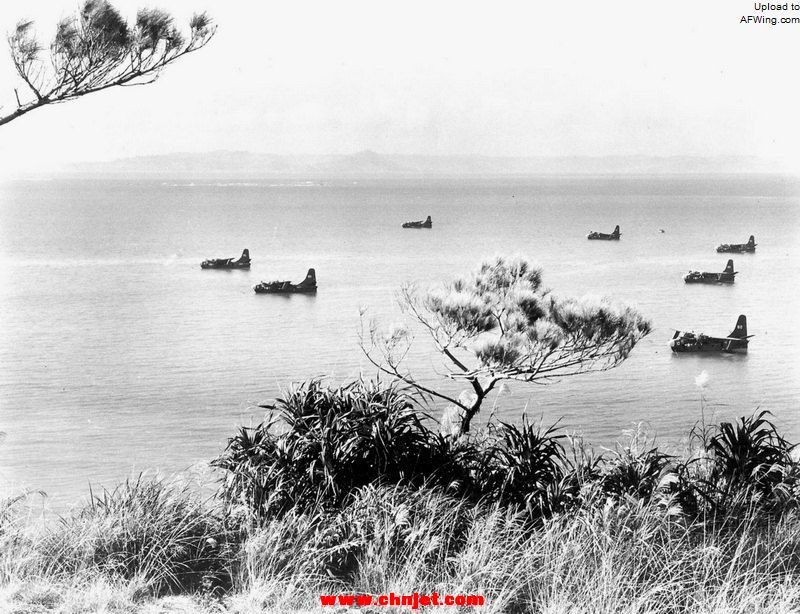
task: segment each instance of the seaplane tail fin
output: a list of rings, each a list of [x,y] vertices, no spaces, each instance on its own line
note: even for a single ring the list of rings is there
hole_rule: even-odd
[[[616,225],[614,230],[612,234],[617,236],[620,235],[620,229],[619,225]]]
[[[749,236],[748,245],[755,245],[755,242],[754,235]]]
[[[724,273],[733,273],[734,271],[733,259],[729,259],[725,268]]]
[[[744,339],[748,337],[747,330],[747,323],[745,315],[740,315],[735,326],[734,330],[730,333],[729,338]]]
[[[300,287],[316,287],[316,282],[315,269],[311,267],[308,271],[306,276],[304,280],[297,285]]]
[[[242,253],[240,260],[250,260],[249,249],[245,248]]]

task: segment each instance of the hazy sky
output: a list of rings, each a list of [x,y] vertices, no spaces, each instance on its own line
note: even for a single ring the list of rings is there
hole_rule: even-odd
[[[0,159],[4,169],[48,168],[73,161],[110,159],[142,154],[225,149],[277,153],[349,153],[365,149],[391,153],[515,155],[753,155],[777,159],[790,170],[800,170],[800,87],[798,83],[800,25],[740,25],[740,15],[754,13],[752,0],[647,0],[515,2],[328,0],[323,1],[117,0],[116,5],[132,19],[138,6],[161,6],[186,22],[194,9],[206,10],[218,21],[218,34],[208,47],[169,68],[155,85],[113,90],[61,105],[43,108],[0,128]],[[50,42],[56,22],[80,4],[70,0],[0,1],[0,29],[7,34],[21,17],[35,18],[40,37]],[[0,104],[13,108],[14,76],[6,53],[0,53]]]

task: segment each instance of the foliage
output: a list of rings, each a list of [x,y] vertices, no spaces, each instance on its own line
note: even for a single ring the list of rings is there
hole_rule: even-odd
[[[762,412],[730,424],[710,425],[685,459],[667,455],[648,438],[635,434],[630,441],[598,456],[578,439],[567,440],[558,430],[529,423],[496,425],[467,437],[441,437],[427,421],[406,416],[414,400],[403,388],[360,382],[332,389],[312,381],[293,390],[273,406],[279,417],[270,428],[249,430],[247,445],[235,438],[225,456],[227,511],[279,499],[269,491],[254,499],[247,479],[264,479],[262,486],[278,485],[284,496],[300,503],[274,507],[262,505],[258,515],[230,513],[225,531],[221,513],[179,484],[141,478],[91,498],[87,505],[38,533],[7,519],[0,534],[0,607],[15,611],[137,611],[143,602],[169,590],[189,593],[192,611],[238,612],[318,609],[320,594],[401,594],[424,590],[447,594],[482,594],[488,603],[481,611],[509,612],[546,611],[653,614],[794,612],[800,607],[800,517],[792,449]],[[200,596],[209,577],[228,590],[223,600],[212,602]],[[276,450],[298,450],[281,458]]]
[[[469,508],[464,501],[426,489],[418,490],[400,486],[385,486],[367,485],[352,492],[340,509],[323,512],[304,513],[294,508],[281,518],[273,518],[251,532],[242,569],[252,576],[290,578],[301,573],[309,581],[332,578],[353,581],[357,575],[365,576],[400,568],[409,569],[434,566],[464,541],[470,518]],[[437,540],[429,541],[430,531],[419,531],[420,525],[436,525]]]
[[[228,503],[244,505],[258,516],[280,515],[293,508],[337,507],[355,488],[375,482],[397,483],[421,481],[435,475],[448,464],[450,448],[444,438],[424,427],[419,414],[413,409],[411,396],[396,386],[385,387],[360,380],[336,389],[324,387],[317,379],[294,388],[273,406],[285,430],[277,433],[275,419],[251,429],[243,428],[230,440],[226,452],[213,463],[227,472],[223,490]]]
[[[796,505],[800,482],[800,468],[791,455],[795,447],[780,436],[774,424],[765,417],[770,413],[763,411],[748,417],[744,416],[735,424],[723,422],[717,427],[702,433],[702,454],[681,463],[677,468],[679,498],[687,510],[695,514],[709,514],[734,513],[753,505],[763,509],[783,509],[789,504]]]
[[[206,13],[194,15],[190,21],[188,38],[175,27],[173,17],[159,9],[142,9],[138,11],[135,24],[129,25],[114,6],[106,0],[86,0],[77,15],[65,19],[58,23],[55,36],[49,47],[49,62],[42,59],[44,48],[35,35],[33,21],[20,21],[8,39],[15,69],[30,94],[29,100],[23,100],[16,89],[17,110],[0,117],[0,125],[7,123],[34,109],[50,104],[62,102],[115,86],[139,85],[153,82],[165,67],[181,57],[204,47],[214,35],[215,27]]]
[[[656,494],[659,489],[671,484],[672,470],[671,462],[673,456],[662,452],[654,445],[634,437],[632,444],[627,446],[617,445],[612,454],[604,459],[602,472],[599,478],[600,488],[605,495],[618,499],[628,496],[647,501]],[[645,447],[639,447],[642,442]]]
[[[29,567],[0,588],[0,610],[21,612],[190,611],[204,614],[267,611],[318,611],[320,594],[410,594],[416,591],[442,594],[480,594],[487,599],[480,612],[508,613],[539,612],[658,614],[765,614],[796,612],[800,604],[800,591],[796,579],[800,570],[800,519],[792,512],[774,523],[761,523],[752,510],[742,514],[725,530],[675,517],[661,505],[628,499],[612,500],[562,513],[532,528],[523,516],[497,504],[479,504],[429,490],[411,490],[402,487],[365,486],[355,491],[341,509],[325,514],[292,511],[252,531],[229,563],[238,568],[231,591],[221,600],[209,600],[191,591],[178,598],[156,600],[154,592],[142,590],[135,580],[114,582],[101,567],[76,575]],[[49,550],[37,537],[29,545],[44,555]],[[21,554],[0,550],[0,566],[5,566],[4,558]]]
[[[155,592],[224,588],[230,585],[230,571],[226,566],[228,543],[221,519],[186,485],[178,485],[140,475],[136,480],[129,480],[114,489],[92,495],[88,504],[76,514],[63,517],[58,528],[47,535],[44,546],[48,553],[48,565],[55,572],[74,574],[86,569],[98,568],[111,577],[142,580]]]
[[[403,286],[400,296],[401,309],[431,338],[437,351],[444,357],[448,378],[467,383],[470,387],[469,395],[456,398],[415,381],[403,363],[413,341],[413,335],[409,328],[398,328],[387,334],[382,333],[374,321],[367,334],[362,332],[361,346],[367,358],[382,371],[415,387],[423,393],[446,400],[461,410],[461,433],[468,433],[471,422],[487,395],[503,380],[543,383],[567,376],[613,368],[625,360],[636,343],[650,331],[650,323],[632,308],[615,304],[607,299],[587,297],[579,300],[559,298],[543,287],[541,270],[524,260],[498,257],[493,262],[486,262],[470,277],[456,279],[439,290],[420,292],[412,285]]]
[[[412,488],[434,488],[454,496],[522,505],[533,518],[549,512],[555,503],[551,500],[565,469],[564,449],[553,429],[544,430],[523,420],[522,426],[503,424],[489,429],[482,438],[448,438],[426,426],[413,405],[414,398],[395,384],[385,387],[360,380],[332,390],[315,381],[299,385],[273,406],[279,417],[252,429],[244,428],[230,440],[226,451],[214,464],[227,471],[222,492],[231,509],[244,509],[254,517],[264,519],[284,514],[293,509],[327,511],[341,507],[356,488],[372,484],[403,485]]]
[[[565,476],[567,467],[564,449],[560,440],[565,436],[557,434],[555,427],[543,428],[539,425],[530,424],[524,415],[521,426],[501,422],[499,427],[490,426],[487,441],[477,444],[475,467],[473,473],[474,490],[486,500],[520,507],[526,510],[529,517],[536,518],[549,513],[559,505],[559,485]]]
[[[357,489],[370,485],[395,485],[414,490],[432,490],[478,503],[495,503],[522,513],[527,520],[536,524],[552,515],[604,504],[608,500],[659,504],[693,518],[709,518],[709,512],[721,518],[745,506],[768,512],[798,499],[798,466],[790,456],[792,447],[776,434],[775,427],[760,415],[742,419],[738,429],[725,422],[708,430],[706,443],[681,462],[641,436],[605,455],[595,455],[578,441],[565,448],[565,437],[553,427],[545,428],[524,418],[520,425],[500,423],[471,436],[449,437],[436,432],[414,409],[415,398],[395,384],[387,386],[359,381],[332,390],[313,380],[293,389],[273,407],[278,417],[253,429],[241,429],[215,464],[225,471],[222,496],[234,514],[262,523],[294,511],[327,514],[343,508]]]

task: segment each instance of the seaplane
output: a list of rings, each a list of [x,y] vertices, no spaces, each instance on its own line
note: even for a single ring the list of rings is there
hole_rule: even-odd
[[[609,234],[592,231],[587,235],[587,239],[592,240],[619,240],[621,235],[619,225],[617,225],[612,233]]]
[[[258,293],[289,294],[287,293],[315,293],[317,289],[315,269],[310,267],[304,280],[296,284],[289,281],[280,281],[262,282],[253,287],[254,291]]]
[[[732,332],[726,337],[713,337],[700,333],[676,331],[670,343],[671,350],[676,353],[689,352],[712,352],[735,353],[747,353],[749,338],[754,335],[747,335],[747,324],[745,315],[740,315]]]
[[[754,253],[757,244],[755,242],[754,235],[751,235],[747,243],[739,244],[720,244],[715,250],[720,253]]]
[[[431,217],[432,216],[428,215],[425,221],[412,221],[403,223],[402,226],[404,228],[425,228],[429,229],[432,228],[432,222]]]
[[[690,271],[684,278],[684,282],[689,283],[722,284],[735,283],[735,275],[738,273],[734,271],[733,259],[729,259],[723,272],[717,273]]]
[[[249,269],[251,264],[249,253],[249,249],[244,249],[240,258],[236,259],[232,258],[212,259],[204,260],[201,264],[201,269]]]

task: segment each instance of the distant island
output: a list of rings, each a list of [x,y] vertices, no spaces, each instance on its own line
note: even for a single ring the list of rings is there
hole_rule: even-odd
[[[246,176],[251,177],[283,175],[322,176],[472,176],[476,177],[549,174],[579,175],[777,173],[787,170],[768,160],[747,156],[700,157],[684,156],[661,157],[641,156],[496,157],[477,155],[422,155],[384,154],[367,150],[351,154],[311,155],[283,155],[236,151],[217,151],[202,153],[176,153],[126,158],[110,161],[77,163],[65,169],[67,173],[137,176]]]

